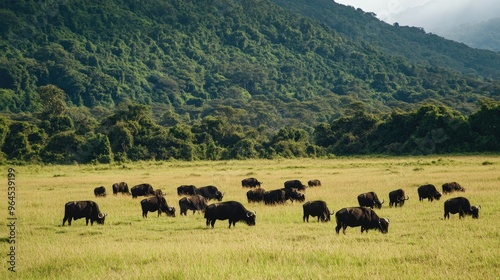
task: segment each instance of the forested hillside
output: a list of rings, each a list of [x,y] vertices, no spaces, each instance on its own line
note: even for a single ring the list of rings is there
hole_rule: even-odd
[[[376,18],[373,13],[338,4],[330,0],[270,0],[275,3],[297,13],[317,20],[329,26],[339,33],[357,41],[362,41],[370,43],[381,49],[385,54],[402,56],[414,63],[450,68],[467,75],[477,75],[489,78],[500,79],[500,53],[491,51],[474,49],[453,41],[444,39],[438,35],[427,33],[420,27],[401,26],[396,23],[390,25]],[[490,45],[497,41],[496,29],[491,26],[489,35],[483,30],[479,35],[477,30],[465,26],[457,31],[456,37],[469,38],[470,41],[474,41],[474,36],[478,37],[475,47],[481,44]],[[492,26],[495,21],[489,22]],[[479,38],[483,38],[481,43]]]
[[[267,1],[252,0],[206,1],[142,1],[126,0],[100,1],[4,1],[0,3],[0,108],[0,144],[3,153],[0,159],[67,163],[76,162],[105,162],[148,159],[202,159],[317,156],[379,152],[402,153],[498,151],[498,134],[491,122],[497,117],[500,82],[493,75],[466,75],[444,65],[415,63],[401,56],[395,56],[367,40],[346,36],[342,30],[315,17],[303,16]],[[393,118],[404,121],[403,134],[396,142],[375,133],[382,124],[391,125]],[[492,67],[482,62],[497,59],[465,47],[473,53],[477,63],[463,62],[470,69],[488,69]],[[449,143],[458,129],[463,141]],[[431,124],[440,118],[445,121],[435,123],[454,126],[448,129]],[[428,35],[427,40],[441,45],[442,39]],[[475,121],[487,128],[479,131],[470,124]],[[365,18],[365,13],[352,11]],[[493,131],[493,136],[484,134]]]

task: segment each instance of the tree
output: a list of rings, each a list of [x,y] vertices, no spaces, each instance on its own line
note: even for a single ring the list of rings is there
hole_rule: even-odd
[[[57,134],[51,137],[48,141],[47,145],[41,150],[40,154],[43,161],[49,163],[54,163],[67,164],[76,161],[80,160],[80,157],[78,156],[79,148],[85,141],[82,136],[77,135],[74,131],[65,131]]]
[[[113,163],[113,154],[109,140],[107,136],[103,134],[97,133],[99,134],[91,134],[80,146],[78,151],[80,160],[80,162],[87,163]]]
[[[42,114],[42,118],[48,118],[61,115],[66,111],[67,107],[65,100],[65,94],[63,90],[54,85],[48,85],[44,86],[40,86],[37,90],[39,96],[40,102],[43,108]]]

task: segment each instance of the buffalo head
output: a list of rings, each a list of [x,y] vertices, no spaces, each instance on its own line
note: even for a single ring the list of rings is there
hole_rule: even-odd
[[[389,221],[390,223],[389,219],[385,218],[381,218],[378,220],[379,226],[379,230],[384,234],[388,233]]]
[[[255,210],[254,212],[248,211],[246,212],[246,216],[244,220],[247,224],[247,225],[252,226],[256,225],[255,224],[256,214]]]

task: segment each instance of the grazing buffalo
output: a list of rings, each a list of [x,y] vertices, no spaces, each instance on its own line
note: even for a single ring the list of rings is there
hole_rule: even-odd
[[[155,196],[153,197],[146,198],[140,201],[142,210],[142,214],[143,218],[147,218],[147,213],[149,212],[153,212],[158,211],[158,217],[161,216],[162,211],[163,212],[168,216],[176,217],[175,216],[175,208],[173,207],[168,206],[166,199],[162,196]]]
[[[305,190],[306,188],[306,186],[302,184],[303,183],[299,180],[289,180],[284,183],[284,188],[290,189]]]
[[[128,189],[128,184],[125,182],[120,182],[112,185],[113,194],[116,195],[119,193],[126,194],[130,195],[129,188]]]
[[[286,192],[283,190],[285,189],[279,189],[275,190],[267,191],[264,193],[264,203],[267,205],[284,204],[286,201]]]
[[[213,229],[216,220],[229,220],[229,228],[231,228],[231,225],[235,226],[235,223],[239,221],[243,221],[247,223],[247,225],[251,226],[255,225],[256,213],[247,210],[240,202],[234,201],[228,201],[226,202],[221,202],[212,204],[207,207],[205,211],[206,226],[212,225],[211,226]]]
[[[449,220],[449,213],[454,214],[459,213],[459,219],[460,219],[466,215],[472,215],[472,218],[477,219],[479,218],[479,211],[481,207],[482,206],[471,206],[469,201],[467,198],[463,197],[457,197],[446,200],[444,204],[444,219],[448,218]]]
[[[373,209],[375,207],[379,209],[381,208],[384,201],[380,202],[376,193],[374,192],[366,192],[368,193],[363,193],[361,194],[357,197],[359,205],[362,207],[365,206],[365,207],[369,207]]]
[[[260,182],[255,178],[247,178],[242,180],[242,187],[247,187],[252,188],[257,187],[261,187],[262,182]]]
[[[292,202],[296,201],[300,202],[304,202],[305,200],[305,195],[299,192],[298,193],[296,189],[292,189],[282,188],[281,190],[285,191],[285,200],[289,200]]]
[[[154,191],[154,195],[157,196],[164,196],[164,194],[161,189],[157,189],[155,190]]]
[[[204,197],[208,200],[217,199],[215,200],[221,201],[223,198],[224,194],[218,190],[218,188],[214,186],[210,185],[208,186],[201,187],[197,189],[198,194],[202,195]]]
[[[151,196],[155,195],[154,189],[153,188],[150,184],[144,183],[145,184],[140,184],[133,187],[131,189],[132,198],[136,198],[139,196]]]
[[[396,189],[398,190],[394,190],[389,193],[389,201],[390,199],[389,205],[390,207],[395,206],[395,207],[399,206],[401,207],[404,205],[405,201],[409,199],[409,197],[405,197],[405,193],[403,189]]]
[[[318,217],[318,223],[321,219],[322,222],[326,222],[330,221],[330,216],[333,215],[328,208],[326,202],[319,200],[315,200],[317,201],[309,201],[303,204],[303,221],[305,222],[309,222],[309,216],[316,217]]]
[[[313,180],[309,180],[308,183],[308,187],[322,186],[321,185],[321,184],[320,180],[315,179]]]
[[[186,217],[188,210],[192,210],[194,215],[195,211],[204,211],[206,211],[205,210],[208,205],[207,206],[207,201],[203,196],[199,195],[192,195],[194,196],[184,197],[179,200],[180,215],[185,215]]]
[[[107,195],[106,190],[104,186],[99,186],[101,187],[97,187],[94,189],[94,193],[95,197],[102,197],[100,196],[105,197]]]
[[[464,192],[465,190],[464,188],[460,186],[457,182],[450,182],[442,185],[442,190],[443,194],[447,194],[455,191],[459,191]]]
[[[104,224],[104,220],[107,215],[106,213],[101,213],[97,203],[93,201],[70,201],[65,204],[65,212],[62,225],[64,226],[67,220],[70,227],[72,220],[76,220],[82,218],[86,218],[86,224],[88,227],[89,219],[92,226],[95,221],[98,224]]]
[[[373,209],[366,207],[351,207],[347,208],[343,208],[336,212],[335,216],[336,216],[337,225],[335,229],[338,235],[341,227],[344,234],[347,227],[356,227],[361,226],[361,234],[364,231],[368,232],[369,229],[377,229],[386,234],[388,231],[389,223],[389,219],[385,218],[379,218]]]
[[[427,198],[429,202],[430,201],[432,202],[434,199],[439,200],[442,195],[441,194],[436,188],[434,185],[430,184],[425,184],[427,185],[423,185],[418,188],[419,201],[421,201]]]
[[[193,195],[198,194],[197,189],[194,185],[182,185],[178,187],[177,190],[178,195]]]
[[[246,193],[247,197],[249,203],[254,202],[260,202],[264,200],[264,195],[266,191],[265,190],[261,188],[256,188],[258,189],[252,189],[250,190]]]

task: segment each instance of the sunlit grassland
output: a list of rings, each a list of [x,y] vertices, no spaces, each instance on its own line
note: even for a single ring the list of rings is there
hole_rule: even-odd
[[[0,278],[41,279],[135,279],[143,278],[178,279],[463,279],[498,279],[500,270],[500,156],[431,156],[399,158],[357,158],[191,162],[147,162],[118,165],[40,166],[16,166],[17,233],[16,238],[17,270],[15,274],[8,272],[5,261]],[[313,217],[308,224],[302,221],[302,203],[290,203],[280,206],[247,203],[245,194],[249,190],[241,187],[241,179],[254,176],[264,183],[262,187],[267,190],[281,188],[285,180],[298,179],[305,183],[312,178],[321,180],[322,186],[305,190],[306,200],[325,200],[332,211],[357,204],[357,194],[374,190],[385,202],[378,215],[390,219],[389,233],[385,235],[376,231],[360,234],[360,228],[347,228],[346,235],[334,233],[335,221],[320,224]],[[207,228],[202,214],[189,212],[187,217],[179,216],[177,186],[190,183],[196,186],[215,185],[225,193],[224,201],[236,200],[257,213],[256,226],[250,227],[243,223],[237,223],[235,228],[228,229],[228,221],[217,221],[214,229]],[[103,184],[111,194],[111,184],[124,180],[131,186],[147,182],[164,191],[168,204],[177,207],[177,216],[173,218],[150,213],[147,219],[142,219],[139,199],[121,195],[95,199],[92,189]],[[109,213],[104,225],[85,226],[85,219],[75,220],[71,226],[61,226],[65,202],[72,200],[90,200],[97,202],[103,212]],[[442,220],[444,200],[460,195],[467,197],[473,205],[481,205],[480,219],[474,221],[470,216],[460,220],[456,214],[446,221]],[[466,188],[466,192],[446,195],[439,202],[418,201],[417,187],[430,182],[440,189],[442,183],[456,181]],[[403,208],[388,208],[388,192],[402,187],[410,197]],[[7,222],[7,199],[5,194],[1,219]],[[4,237],[2,256],[6,260],[9,245]]]

